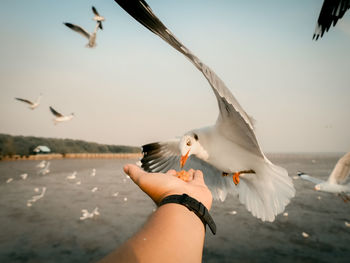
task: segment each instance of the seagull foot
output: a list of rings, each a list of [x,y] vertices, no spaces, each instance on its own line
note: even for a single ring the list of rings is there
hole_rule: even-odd
[[[239,175],[240,176],[242,174],[255,174],[255,171],[251,169],[249,170],[245,170],[237,172],[233,174],[233,183],[234,181],[235,185],[238,185],[240,181]]]
[[[233,174],[233,181],[235,185],[238,185],[240,180],[239,175],[240,177],[240,172],[237,172]]]
[[[177,177],[178,178],[186,182],[188,182],[190,179],[190,175],[187,171],[183,170],[180,171],[176,173]]]

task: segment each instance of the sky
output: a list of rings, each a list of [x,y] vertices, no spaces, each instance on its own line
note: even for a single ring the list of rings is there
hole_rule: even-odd
[[[5,0],[0,2],[0,91],[0,133],[29,136],[79,139],[101,143],[139,146],[150,142],[167,140],[183,134],[192,129],[215,124],[218,113],[217,101],[209,85],[202,74],[183,56],[162,40],[139,24],[112,0],[60,0]],[[256,120],[256,135],[264,152],[346,152],[350,150],[350,11],[320,41],[311,41],[323,0],[296,1],[224,0],[148,0],[147,2],[159,18],[177,37],[190,50],[217,73],[240,103],[248,114]],[[80,25],[88,31],[93,31],[95,24],[91,10],[93,4],[105,19],[104,30],[97,33],[97,47],[93,49],[85,48],[87,40],[62,24],[68,22]],[[75,113],[75,119],[54,126],[49,106],[64,114]],[[35,101],[41,92],[43,96],[40,106],[32,111],[23,103],[16,101],[15,96]]]

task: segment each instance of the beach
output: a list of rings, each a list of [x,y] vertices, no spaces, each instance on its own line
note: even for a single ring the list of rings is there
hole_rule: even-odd
[[[55,159],[50,161],[49,174],[38,174],[40,161],[35,160],[0,162],[0,189],[1,193],[0,204],[1,209],[0,220],[1,231],[0,240],[0,262],[94,262],[100,259],[117,247],[140,228],[147,218],[157,207],[121,170],[125,163],[136,163],[137,159],[133,159]],[[350,204],[342,201],[338,196],[328,193],[316,192],[313,188],[313,184],[296,178],[297,171],[301,170],[321,179],[327,179],[336,162],[342,154],[329,154],[321,153],[293,154],[269,154],[270,160],[286,168],[293,179],[296,190],[296,196],[286,208],[287,215],[279,214],[273,223],[262,222],[251,215],[236,197],[228,196],[225,202],[214,201],[210,212],[217,225],[217,232],[215,236],[207,231],[203,255],[203,262],[348,262],[350,255],[350,229],[344,222],[350,222]],[[100,214],[81,221],[83,208],[91,212],[96,206]],[[28,200],[39,193],[46,186],[45,196],[28,206]],[[28,176],[24,181],[21,177],[25,172]],[[7,183],[10,178],[14,179]]]

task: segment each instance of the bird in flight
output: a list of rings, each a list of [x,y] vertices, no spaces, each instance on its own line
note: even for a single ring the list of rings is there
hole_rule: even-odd
[[[302,172],[298,172],[298,175],[303,179],[315,183],[315,190],[320,191],[339,194],[344,201],[350,201],[350,196],[346,195],[350,193],[350,183],[345,184],[350,173],[350,152],[339,159],[330,175],[329,176],[327,181],[322,180],[311,176],[307,174]]]
[[[55,117],[53,120],[55,125],[60,122],[63,122],[71,120],[74,117],[74,113],[72,113],[69,115],[67,115],[65,116],[58,112],[53,108],[50,105],[50,110]]]
[[[33,110],[39,106],[42,95],[40,94],[36,100],[35,102],[30,101],[30,100],[19,98],[14,98],[17,100],[25,103],[30,106],[28,107]]]
[[[94,14],[93,20],[97,21],[94,31],[91,33],[88,32],[83,28],[77,25],[70,23],[64,22],[63,24],[65,25],[74,31],[80,34],[86,38],[87,38],[89,42],[87,43],[86,47],[92,48],[96,46],[96,37],[98,29],[99,27],[102,31],[103,27],[102,24],[102,21],[105,21],[105,18],[99,15],[99,14],[94,6],[92,6],[92,10]]]
[[[245,111],[221,79],[207,66],[176,38],[166,26],[160,21],[146,2],[142,0],[115,0],[120,6],[139,22],[151,31],[160,37],[190,60],[198,70],[202,73],[209,83],[217,100],[219,111],[219,115],[215,124],[211,126],[192,130],[184,134],[181,138],[166,142],[157,142],[142,146],[143,156],[140,167],[149,172],[164,172],[179,166],[184,167],[189,159],[198,164],[197,168],[203,171],[206,183],[211,190],[214,198],[224,200],[227,193],[238,192],[239,199],[254,216],[264,221],[274,221],[276,215],[282,212],[295,194],[293,183],[286,170],[271,163],[264,154],[260,147],[254,132],[253,120]]]

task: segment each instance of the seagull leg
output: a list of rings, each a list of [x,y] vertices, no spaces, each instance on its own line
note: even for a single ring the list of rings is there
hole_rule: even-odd
[[[235,185],[239,185],[238,184],[240,180],[239,175],[240,177],[240,172],[237,172],[233,174],[233,181]]]
[[[236,184],[234,185],[238,185],[238,184],[240,180],[239,176],[242,174],[255,174],[255,171],[251,169],[249,170],[245,170],[237,172],[236,171],[233,175],[233,182]]]

